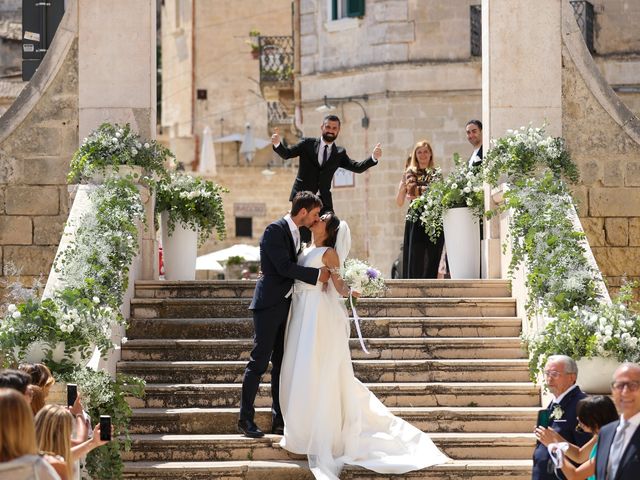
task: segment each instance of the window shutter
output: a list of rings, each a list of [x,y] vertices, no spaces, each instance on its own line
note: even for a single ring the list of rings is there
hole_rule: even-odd
[[[365,12],[365,0],[346,0],[347,4],[347,17],[360,17],[364,16]]]
[[[337,20],[338,18],[338,0],[332,0],[331,5],[331,20]]]

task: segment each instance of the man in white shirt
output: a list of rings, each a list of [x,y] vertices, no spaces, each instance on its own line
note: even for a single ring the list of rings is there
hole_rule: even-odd
[[[465,128],[467,139],[474,149],[474,150],[468,161],[468,165],[471,167],[479,167],[482,162],[483,151],[482,144],[483,140],[482,135],[483,135],[482,130],[483,129],[481,121],[473,119],[467,123]]]
[[[612,385],[612,395],[617,408],[621,415],[619,420],[604,426],[599,433],[598,448],[596,458],[596,480],[638,480],[640,476],[640,417],[640,365],[632,363],[625,363],[618,368],[614,374]]]

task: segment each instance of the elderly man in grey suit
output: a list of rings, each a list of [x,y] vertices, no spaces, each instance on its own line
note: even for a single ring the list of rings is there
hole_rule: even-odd
[[[625,363],[618,368],[614,374],[612,385],[612,395],[617,408],[621,415],[619,420],[606,425],[600,429],[596,459],[596,480],[640,480],[640,416],[640,365],[632,363]]]

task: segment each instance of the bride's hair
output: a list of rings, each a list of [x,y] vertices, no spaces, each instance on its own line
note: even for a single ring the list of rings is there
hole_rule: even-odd
[[[335,214],[335,213],[330,211],[324,214],[323,217],[328,217],[325,222],[326,224],[326,230],[327,236],[324,240],[323,244],[328,247],[335,248],[338,231],[340,224],[340,220]]]

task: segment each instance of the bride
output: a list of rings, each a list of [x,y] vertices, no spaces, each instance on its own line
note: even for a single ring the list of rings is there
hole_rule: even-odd
[[[404,473],[447,462],[449,458],[437,449],[429,437],[418,429],[392,414],[354,375],[350,357],[349,342],[350,331],[349,318],[341,296],[347,296],[350,291],[338,273],[332,273],[331,280],[326,288],[295,281],[290,318],[286,333],[281,376],[280,400],[285,423],[284,436],[280,445],[295,454],[307,454],[310,468],[316,479],[337,480],[343,464],[357,465],[381,473]],[[303,250],[298,259],[299,264],[310,267],[328,266],[336,272],[349,252],[351,241],[348,225],[329,211],[312,228],[315,245]]]

